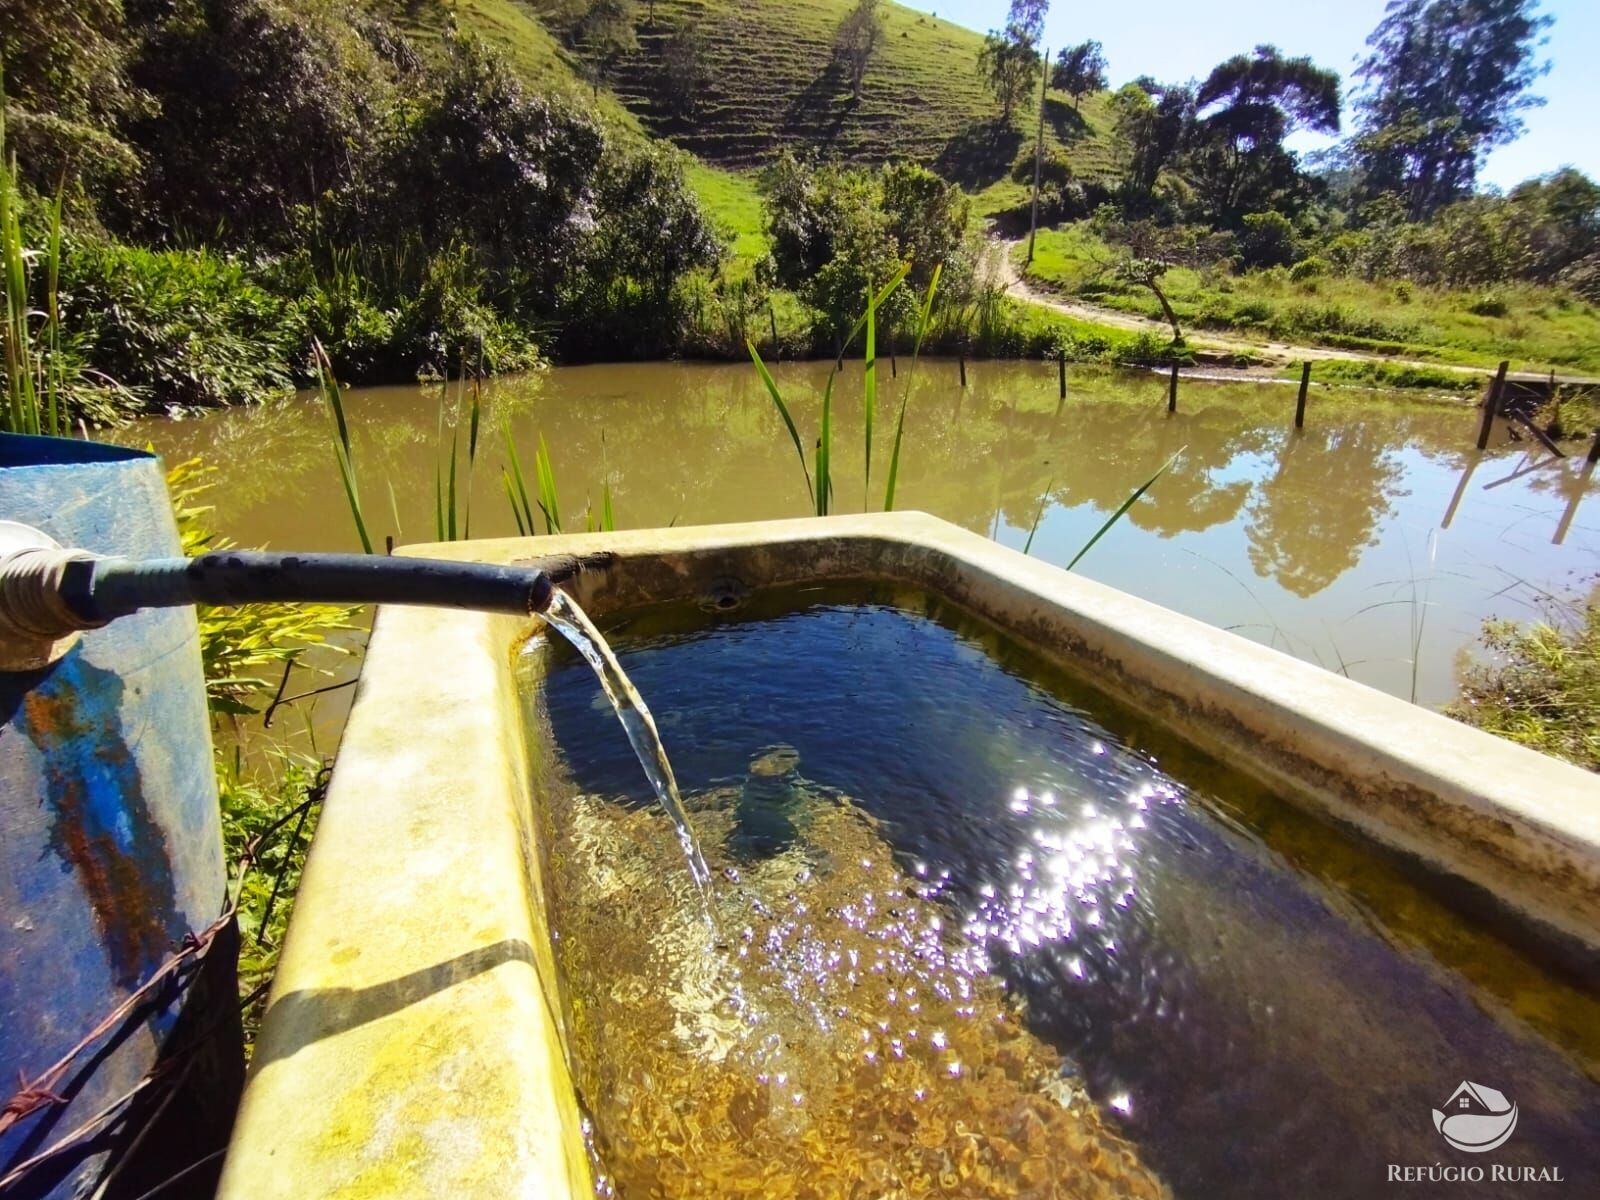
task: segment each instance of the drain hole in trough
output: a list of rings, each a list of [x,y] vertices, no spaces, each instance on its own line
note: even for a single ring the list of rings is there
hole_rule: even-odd
[[[703,611],[717,613],[728,613],[744,606],[750,597],[751,589],[740,580],[730,577],[724,577],[713,581],[701,595],[697,604]]]

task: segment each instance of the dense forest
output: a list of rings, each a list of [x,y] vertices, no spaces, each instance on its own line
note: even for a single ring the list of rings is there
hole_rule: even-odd
[[[546,360],[740,355],[748,336],[795,354],[836,352],[872,281],[912,263],[906,306],[940,267],[940,307],[931,344],[993,354],[1061,353],[1149,361],[1182,352],[1186,329],[1220,328],[1467,364],[1510,345],[1552,369],[1592,367],[1600,287],[1600,186],[1567,168],[1500,194],[1477,185],[1486,152],[1516,137],[1534,97],[1549,20],[1532,0],[1392,0],[1347,98],[1335,71],[1263,44],[1240,52],[1197,81],[1109,83],[1109,64],[1092,39],[1049,56],[1040,45],[1047,0],[1014,0],[1005,25],[984,37],[880,0],[634,3],[630,0],[60,0],[0,0],[5,105],[8,374],[48,370],[73,415],[104,422],[133,411],[245,402],[307,381],[318,342],[347,382],[522,369]],[[1026,278],[1097,304],[1162,317],[1172,337],[1133,336],[1018,303],[994,277],[995,239],[1027,235]],[[1287,146],[1294,132],[1348,132],[1334,150],[1306,159]]]

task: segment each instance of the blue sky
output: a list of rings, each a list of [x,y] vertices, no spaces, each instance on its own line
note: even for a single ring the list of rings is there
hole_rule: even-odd
[[[1146,0],[1110,9],[1055,0],[1046,23],[1045,43],[1052,49],[1093,37],[1105,46],[1113,87],[1143,73],[1165,81],[1203,77],[1216,63],[1265,41],[1292,55],[1309,54],[1322,66],[1340,70],[1347,78],[1370,33],[1382,17],[1385,0],[1224,0],[1204,6],[1191,0]],[[1521,139],[1492,153],[1480,179],[1503,188],[1569,164],[1600,178],[1600,0],[1544,0],[1540,10],[1556,19],[1544,52],[1554,65],[1535,90],[1548,104],[1525,115],[1527,130]],[[909,6],[981,31],[1002,26],[1010,0],[901,0]],[[1303,150],[1327,143],[1327,139],[1302,136],[1294,143]]]

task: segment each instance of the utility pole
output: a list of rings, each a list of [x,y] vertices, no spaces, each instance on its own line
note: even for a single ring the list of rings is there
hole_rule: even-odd
[[[1033,261],[1037,228],[1042,166],[1042,151],[1046,100],[1049,86],[1050,68],[1049,52],[1047,48],[1043,55],[1043,81],[1041,93],[1036,141],[1035,166],[1033,186],[1029,241],[1026,263],[1030,265]]]

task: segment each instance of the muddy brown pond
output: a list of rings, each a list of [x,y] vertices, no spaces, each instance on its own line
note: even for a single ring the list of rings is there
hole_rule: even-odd
[[[1271,384],[1184,382],[1177,415],[1165,413],[1165,380],[1147,374],[1073,370],[1067,402],[1059,406],[1053,364],[971,363],[968,389],[959,388],[953,362],[921,363],[910,398],[896,507],[921,509],[1020,548],[1038,517],[1031,553],[1063,565],[1134,488],[1181,447],[1185,454],[1078,567],[1082,573],[1418,702],[1438,705],[1454,694],[1456,661],[1486,616],[1535,617],[1551,599],[1585,595],[1600,567],[1600,511],[1581,457],[1534,466],[1544,456],[1498,431],[1487,455],[1473,450],[1478,416],[1469,407],[1352,390],[1313,388],[1305,430],[1293,431],[1294,388]],[[559,368],[488,385],[469,527],[474,537],[516,533],[503,485],[502,427],[509,424],[529,476],[541,433],[550,450],[566,530],[584,529],[586,508],[598,520],[605,483],[621,528],[807,516],[811,507],[792,443],[752,369],[733,365],[645,364]],[[198,454],[218,470],[214,523],[240,544],[312,549],[358,548],[330,448],[328,418],[313,399],[138,426],[121,435],[177,461]],[[445,400],[441,435],[441,388],[352,389],[346,400],[365,507],[376,541],[391,533],[399,543],[435,540],[434,481],[457,423],[454,388]],[[871,486],[864,486],[860,363],[848,364],[834,392],[836,512],[881,508],[895,411],[908,379],[904,360],[895,379],[883,371]],[[815,436],[827,364],[780,364],[774,369],[807,445]]]

